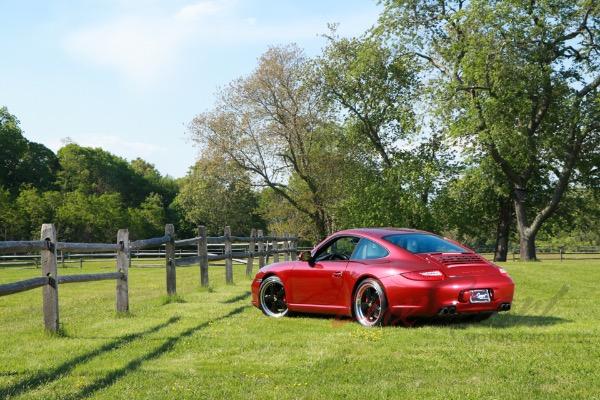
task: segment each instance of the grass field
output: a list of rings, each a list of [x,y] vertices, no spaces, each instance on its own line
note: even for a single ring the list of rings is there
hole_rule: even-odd
[[[513,310],[482,323],[367,329],[348,321],[322,317],[290,317],[277,320],[267,318],[249,304],[249,280],[244,278],[241,265],[236,270],[236,285],[225,287],[223,267],[211,268],[211,289],[198,289],[197,268],[178,269],[178,291],[184,303],[165,303],[165,274],[163,269],[132,269],[130,273],[131,316],[117,316],[114,311],[114,281],[64,285],[59,288],[62,336],[46,334],[43,330],[40,289],[0,298],[0,398],[63,399],[95,398],[108,399],[179,399],[218,398],[237,399],[338,398],[533,399],[600,399],[600,261],[544,262],[530,264],[506,262],[505,266],[518,284]],[[39,275],[39,269],[0,269],[0,284]],[[96,263],[84,265],[83,272],[102,271]],[[79,273],[79,269],[60,269],[58,274]]]

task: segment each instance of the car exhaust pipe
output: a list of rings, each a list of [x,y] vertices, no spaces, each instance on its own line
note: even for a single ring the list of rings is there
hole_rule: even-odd
[[[502,303],[499,308],[499,311],[509,311],[511,308],[511,303]]]
[[[456,315],[456,307],[454,306],[447,306],[449,307],[444,307],[439,310],[438,315],[441,316],[445,316]]]

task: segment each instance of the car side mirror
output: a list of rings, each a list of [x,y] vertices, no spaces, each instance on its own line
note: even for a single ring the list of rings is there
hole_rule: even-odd
[[[314,261],[309,251],[300,251],[298,259],[301,261],[308,262],[311,266],[314,265]]]

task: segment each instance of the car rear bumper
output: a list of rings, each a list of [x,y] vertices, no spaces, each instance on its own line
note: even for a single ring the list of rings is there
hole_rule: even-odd
[[[398,275],[382,279],[387,295],[389,309],[394,316],[402,318],[419,317],[433,317],[444,313],[444,308],[449,309],[451,314],[464,314],[500,311],[507,308],[506,304],[512,304],[514,289],[514,283],[507,275],[491,275],[448,278],[442,281],[413,281]],[[460,296],[461,292],[474,289],[489,289],[493,297],[489,303],[473,303],[461,301]]]

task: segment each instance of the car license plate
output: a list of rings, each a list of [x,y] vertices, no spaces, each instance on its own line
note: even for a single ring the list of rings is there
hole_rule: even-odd
[[[480,289],[478,290],[471,290],[470,297],[470,302],[473,303],[487,303],[491,302],[491,297],[488,289]]]

